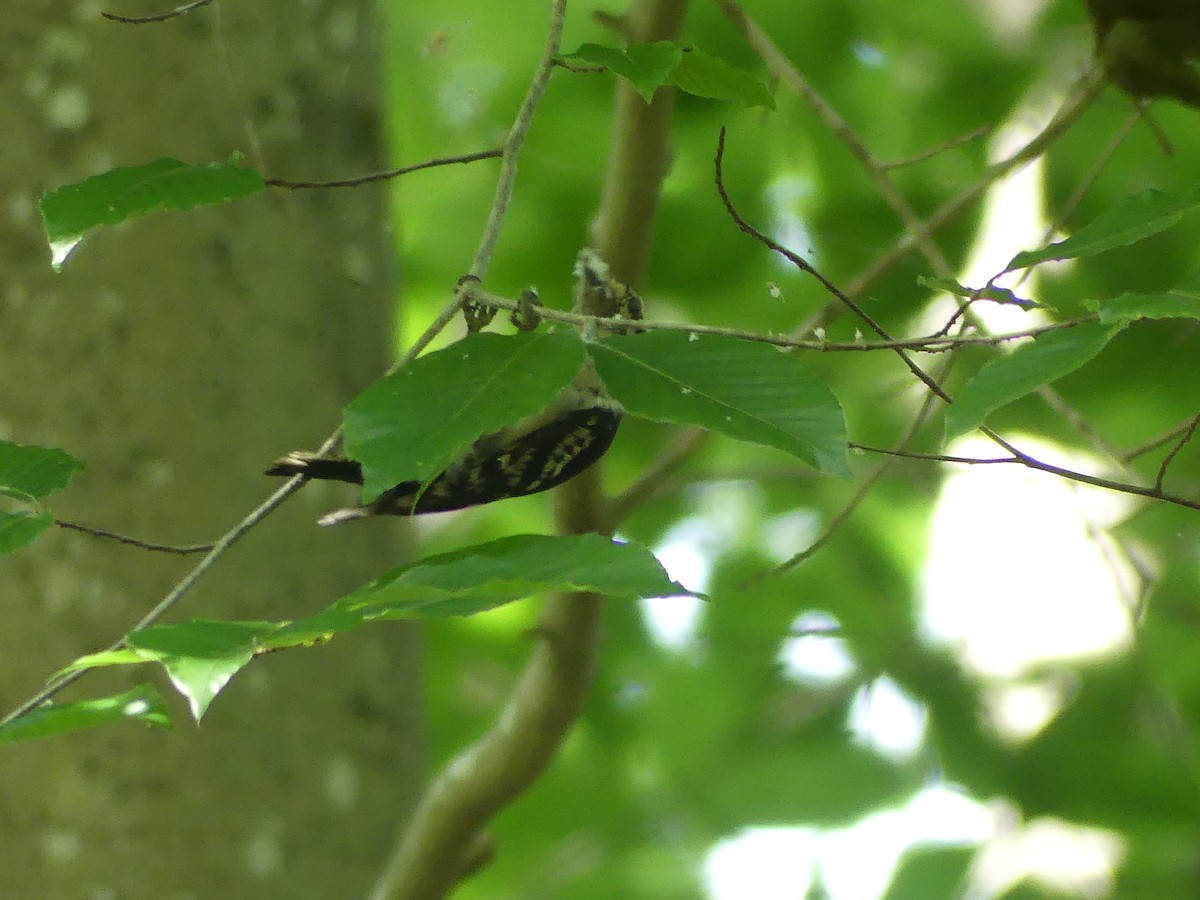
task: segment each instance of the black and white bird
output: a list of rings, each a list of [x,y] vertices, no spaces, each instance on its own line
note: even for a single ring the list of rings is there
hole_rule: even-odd
[[[566,482],[594,464],[607,452],[617,432],[624,410],[608,395],[589,358],[577,376],[545,410],[514,425],[480,436],[464,454],[429,481],[422,492],[422,481],[407,481],[394,486],[369,503],[333,511],[319,519],[320,526],[381,515],[406,516],[454,510],[544,491]],[[613,278],[606,263],[593,250],[585,249],[577,258],[575,311],[635,321],[642,319],[642,300],[627,286]],[[361,464],[348,458],[323,458],[298,450],[276,461],[265,474],[363,483]]]

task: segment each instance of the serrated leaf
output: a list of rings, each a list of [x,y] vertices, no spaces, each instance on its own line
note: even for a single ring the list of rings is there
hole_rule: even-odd
[[[54,517],[47,511],[37,513],[20,511],[15,513],[0,513],[0,555],[12,552],[31,543],[43,532],[54,524]]]
[[[667,83],[668,77],[680,62],[684,51],[669,40],[650,43],[631,45],[623,50],[589,43],[584,44],[573,53],[562,57],[565,61],[578,61],[587,65],[602,66],[628,81],[647,103],[651,101],[656,90]]]
[[[263,191],[265,187],[261,174],[253,169],[239,166],[240,157],[236,154],[226,163],[188,164],[169,158],[160,158],[142,166],[120,167],[43,195],[38,202],[52,254],[52,264],[58,271],[89,229],[104,225],[111,225],[157,210],[184,210],[203,205],[218,204]]]
[[[475,333],[447,348],[422,356],[403,369],[372,384],[346,408],[344,419],[347,449],[352,457],[362,463],[364,471],[363,498],[368,502],[395,484],[410,480],[428,481],[469,448],[477,438],[544,410],[580,371],[586,356],[582,343],[573,329],[505,335]]]
[[[0,494],[23,500],[40,499],[66,486],[74,475],[83,469],[85,464],[59,449],[17,444],[0,440]]]
[[[1168,194],[1152,189],[1121,201],[1066,239],[1041,249],[1019,253],[1010,262],[1005,271],[1012,271],[1028,267],[1044,261],[1079,258],[1098,254],[1117,247],[1130,245],[1161,232],[1177,223],[1184,214],[1200,205],[1200,186],[1180,194]]]
[[[109,697],[66,704],[45,704],[0,727],[0,744],[64,734],[118,721],[140,721],[170,729],[170,721],[165,707],[157,691],[151,685],[140,685],[127,692]]]
[[[967,299],[982,299],[1001,304],[1015,305],[1025,309],[1030,309],[1040,306],[1037,302],[1018,296],[1009,289],[993,285],[986,285],[980,288],[969,288],[952,279],[946,278],[938,278],[918,277],[918,283],[925,287]]]
[[[442,617],[470,615],[546,591],[589,591],[613,597],[673,596],[692,593],[670,579],[653,554],[639,545],[616,542],[596,534],[573,536],[520,535],[437,555],[391,570],[309,620],[300,620],[265,641],[265,646],[275,646],[277,641],[294,637],[308,639],[326,627],[341,630],[362,621],[378,618]]]
[[[947,440],[980,426],[992,412],[1076,370],[1095,357],[1120,330],[1122,326],[1085,323],[1073,327],[1043,334],[1009,354],[987,364],[966,383],[947,413],[945,423],[945,436]]]
[[[598,371],[610,393],[633,415],[657,421],[698,425],[734,438],[781,449],[826,473],[845,474],[847,445],[843,413],[833,393],[797,360],[768,345],[715,336],[701,336],[661,331],[643,334],[611,337],[589,347]]]
[[[1126,323],[1141,319],[1181,318],[1200,319],[1200,279],[1193,278],[1189,283],[1158,293],[1128,293],[1114,298],[1088,303],[1089,307],[1097,310],[1102,323]]]
[[[734,67],[722,60],[695,48],[690,48],[684,52],[682,59],[669,76],[669,82],[685,92],[701,97],[724,100],[738,100],[748,107],[762,106],[774,110],[776,105],[773,94],[762,81],[750,73]]]

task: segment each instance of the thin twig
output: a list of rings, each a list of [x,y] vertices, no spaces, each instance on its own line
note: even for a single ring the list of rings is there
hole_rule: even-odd
[[[958,148],[988,135],[994,130],[994,126],[988,125],[982,125],[967,133],[934,146],[924,151],[902,159],[890,162],[879,162],[880,167],[885,170],[893,170],[913,165],[930,159],[944,152]]]
[[[785,334],[762,333],[749,330],[689,323],[643,320],[637,322],[638,331],[671,331],[697,335],[722,336],[750,342],[764,343],[785,348],[825,352],[863,352],[913,350],[932,353],[945,351],[968,345],[993,346],[1011,341],[1036,337],[1049,332],[1072,328],[1098,319],[1097,313],[1038,326],[1020,331],[993,335],[965,334],[953,336],[937,335],[900,339],[873,341],[857,340],[852,342],[804,339],[795,338]],[[560,311],[547,307],[538,307],[538,314],[544,320],[579,326],[603,326],[618,327],[628,324],[625,320]],[[475,287],[471,293],[471,302],[511,311],[521,311],[521,301],[495,294]]]
[[[392,179],[416,171],[436,167],[473,162],[486,159],[502,157],[504,151],[499,148],[458,156],[439,158],[407,166],[348,179],[325,181],[291,181],[280,179],[264,179],[264,183],[268,186],[294,190],[307,189],[322,189],[348,187],[355,187],[374,182]]]
[[[120,649],[129,635],[151,625],[181,600],[229,548],[307,482],[301,475],[290,479],[240,522],[218,539],[202,560],[179,581],[151,610],[108,649]],[[453,298],[435,320],[389,371],[394,372],[409,364],[455,316],[469,292],[472,279],[460,279]],[[31,710],[83,676],[88,670],[78,670],[51,681],[2,719],[0,724],[6,723]],[[502,172],[495,202],[506,207],[515,179],[515,158],[518,147],[513,146],[511,134],[503,152]],[[488,231],[470,269],[481,278],[487,267],[502,218],[493,207],[488,223]],[[342,444],[343,434],[340,425],[322,444],[316,453],[319,457],[337,453]],[[528,126],[527,115],[520,135]]]
[[[1011,456],[1007,457],[982,458],[966,457],[910,451],[900,448],[882,448],[853,442],[849,442],[848,446],[859,451],[908,459],[977,465],[986,464],[1005,464],[1020,463],[1019,459]]]
[[[1160,465],[1155,480],[1155,490],[1161,493],[1168,469],[1175,458],[1187,443],[1191,440],[1200,424],[1200,414],[1192,418],[1192,420],[1176,443],[1165,456]]]
[[[925,235],[935,233],[955,219],[976,201],[1001,177],[1024,166],[1044,153],[1077,121],[1105,87],[1106,83],[1098,70],[1093,68],[1078,82],[1073,93],[1046,127],[1022,147],[1006,159],[990,166],[980,178],[931,214],[922,224],[917,233],[905,232],[891,247],[848,284],[845,290],[849,296],[860,298],[904,261],[914,248],[920,245]],[[829,315],[837,315],[837,307],[831,305],[800,330],[828,324]]]
[[[1173,440],[1188,430],[1193,427],[1191,418],[1187,420],[1145,443],[1125,452],[1121,457],[1124,462],[1129,463],[1144,455]]]
[[[165,21],[185,15],[195,10],[211,4],[214,0],[194,0],[194,1],[164,13],[141,17],[129,17],[103,11],[99,12],[102,18],[126,24],[147,24]]]
[[[870,472],[841,510],[830,520],[817,538],[807,547],[779,565],[775,569],[752,580],[759,581],[768,576],[782,573],[800,565],[812,557],[829,542],[865,499],[871,489],[886,472],[896,464],[898,458],[906,453],[905,448],[914,438],[933,410],[935,393],[927,391],[918,411],[896,449]],[[948,357],[937,377],[939,383],[945,380],[956,358]]]
[[[61,528],[87,534],[91,536],[114,540],[120,543],[152,551],[183,555],[195,554],[212,550],[215,545],[211,543],[186,545],[169,545],[146,541],[105,529],[96,528],[55,518],[54,524]]]
[[[1026,467],[1056,475],[1069,480],[1102,488],[1116,492],[1156,499],[1186,508],[1200,510],[1200,501],[1178,495],[1165,493],[1160,487],[1149,487],[1091,475],[1041,461],[1020,450],[988,426],[980,426],[979,430],[992,441],[1011,454]],[[725,132],[723,128],[718,140],[716,160],[716,177],[718,192],[731,218],[740,229],[770,249],[782,255],[803,271],[818,279],[826,289],[883,339],[891,340],[890,335],[852,299],[801,257],[776,242],[748,223],[733,206],[723,184],[722,165]],[[904,349],[894,349],[910,371],[934,394],[949,405],[954,399],[933,379],[916,364]]]
[[[605,519],[614,530],[638,506],[653,497],[672,474],[710,438],[710,432],[701,428],[688,428],[678,435],[674,443],[653,462],[641,472],[638,478],[623,491],[608,501]]]
[[[305,478],[296,475],[274,492],[271,496],[216,542],[201,561],[180,580],[156,606],[132,627],[127,633],[107,647],[104,652],[112,652],[124,646],[128,635],[148,627],[155,622],[181,599],[186,592],[214,565],[224,552],[304,484]],[[45,686],[20,704],[0,721],[0,725],[6,724],[32,710],[92,670],[81,669],[54,678]]]

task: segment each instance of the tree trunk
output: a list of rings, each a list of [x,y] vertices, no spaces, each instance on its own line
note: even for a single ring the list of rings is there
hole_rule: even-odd
[[[50,501],[57,516],[162,542],[210,541],[275,488],[260,472],[281,451],[317,443],[337,423],[340,406],[385,368],[391,344],[392,250],[383,188],[265,195],[221,208],[155,215],[89,236],[58,276],[52,273],[33,201],[35,193],[116,166],[170,155],[190,162],[224,159],[236,148],[269,175],[288,178],[339,177],[383,166],[377,31],[369,2],[215,4],[163,24],[134,26],[100,20],[93,4],[27,0],[0,17],[0,164],[5,204],[0,220],[0,356],[0,437],[62,448],[89,464],[68,490]],[[0,896],[17,898],[331,898],[363,895],[415,796],[422,767],[415,635],[396,625],[364,629],[323,646],[258,659],[218,697],[198,730],[177,702],[170,734],[129,724],[4,749],[0,778]],[[0,704],[6,711],[35,690],[54,669],[120,635],[158,600],[192,562],[58,530],[0,561]],[[310,613],[403,558],[401,535],[382,522],[325,531],[313,525],[318,511],[352,498],[311,485],[224,557],[172,617],[283,619]],[[170,693],[161,673],[143,667],[90,674],[61,699],[99,696],[151,678]],[[134,15],[171,6],[106,0],[111,11]]]

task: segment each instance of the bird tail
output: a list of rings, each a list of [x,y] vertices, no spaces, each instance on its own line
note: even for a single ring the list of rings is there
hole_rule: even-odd
[[[264,473],[270,476],[287,476],[302,475],[307,478],[322,480],[333,480],[361,484],[363,480],[361,465],[356,461],[341,457],[323,458],[306,451],[293,451],[273,463]]]

